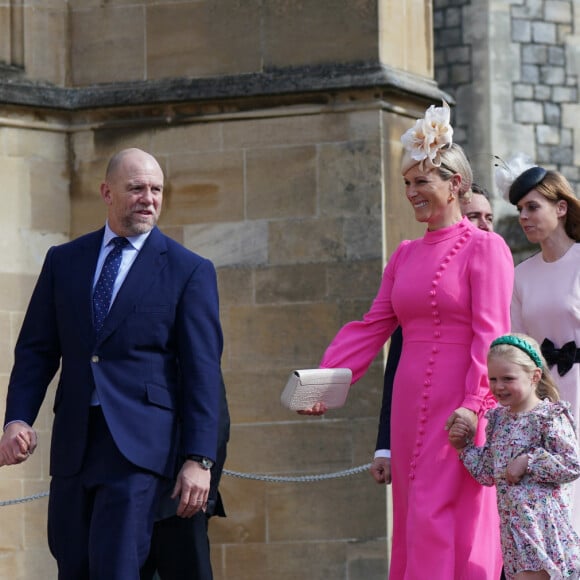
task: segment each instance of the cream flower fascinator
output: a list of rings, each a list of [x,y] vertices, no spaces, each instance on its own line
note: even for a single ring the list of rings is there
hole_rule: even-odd
[[[443,107],[437,107],[432,105],[428,108],[423,118],[417,120],[414,126],[402,134],[401,141],[406,152],[403,161],[402,168],[403,174],[418,161],[421,165],[421,170],[425,161],[434,167],[441,167],[441,150],[452,145],[453,128],[450,123],[450,109],[448,104],[443,100]]]
[[[533,163],[530,157],[520,151],[506,161],[495,155],[495,171],[494,178],[496,186],[502,197],[507,201],[515,205],[523,196],[543,179],[546,174],[546,170]]]

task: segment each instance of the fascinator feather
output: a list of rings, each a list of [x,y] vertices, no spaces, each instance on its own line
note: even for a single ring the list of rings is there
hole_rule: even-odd
[[[406,131],[400,139],[405,150],[402,166],[403,174],[416,163],[420,163],[422,169],[425,161],[434,167],[441,167],[441,150],[450,147],[452,143],[453,129],[450,123],[450,109],[448,104],[443,100],[443,106],[439,107],[432,105],[428,108],[423,118],[417,120],[414,126]]]
[[[514,196],[510,195],[510,191],[517,180],[530,169],[539,167],[532,162],[531,158],[522,152],[518,152],[506,161],[498,156],[494,156],[495,160],[495,173],[494,178],[497,189],[505,200],[514,204],[520,200],[512,201]],[[529,191],[536,184],[532,184]]]

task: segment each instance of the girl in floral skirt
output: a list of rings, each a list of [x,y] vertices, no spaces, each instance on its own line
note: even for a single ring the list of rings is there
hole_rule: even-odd
[[[580,464],[576,434],[568,403],[560,402],[557,388],[547,369],[538,345],[530,336],[510,334],[498,338],[492,342],[487,358],[490,387],[500,406],[487,412],[486,444],[482,447],[474,446],[472,429],[467,422],[457,419],[449,431],[450,442],[459,452],[460,459],[475,479],[483,485],[496,486],[504,567],[507,578],[516,580],[533,579],[580,579],[580,539],[573,529],[570,518],[570,482],[580,477]]]

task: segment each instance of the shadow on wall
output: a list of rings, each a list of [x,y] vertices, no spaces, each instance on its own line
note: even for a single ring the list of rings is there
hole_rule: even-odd
[[[501,235],[511,249],[514,260],[515,266],[540,250],[538,244],[530,244],[524,234],[516,216],[507,216],[500,218],[495,226],[494,231]]]

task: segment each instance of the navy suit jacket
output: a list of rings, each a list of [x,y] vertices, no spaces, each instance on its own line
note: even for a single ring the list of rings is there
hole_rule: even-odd
[[[376,446],[375,450],[391,450],[391,432],[390,434],[392,400],[394,381],[402,350],[403,342],[402,330],[400,326],[392,333],[384,375],[383,393]]]
[[[177,454],[194,454],[216,459],[221,382],[220,363],[223,342],[220,324],[216,274],[211,262],[189,251],[154,228],[139,253],[118,293],[100,333],[96,335],[92,320],[92,283],[105,228],[49,250],[30,302],[15,349],[15,362],[9,382],[5,422],[21,419],[33,425],[50,382],[60,367],[60,375],[54,403],[54,418],[51,447],[51,476],[71,476],[80,470],[86,445],[89,408],[92,392],[96,389],[110,432],[123,455],[134,464],[164,476],[174,477]]]

